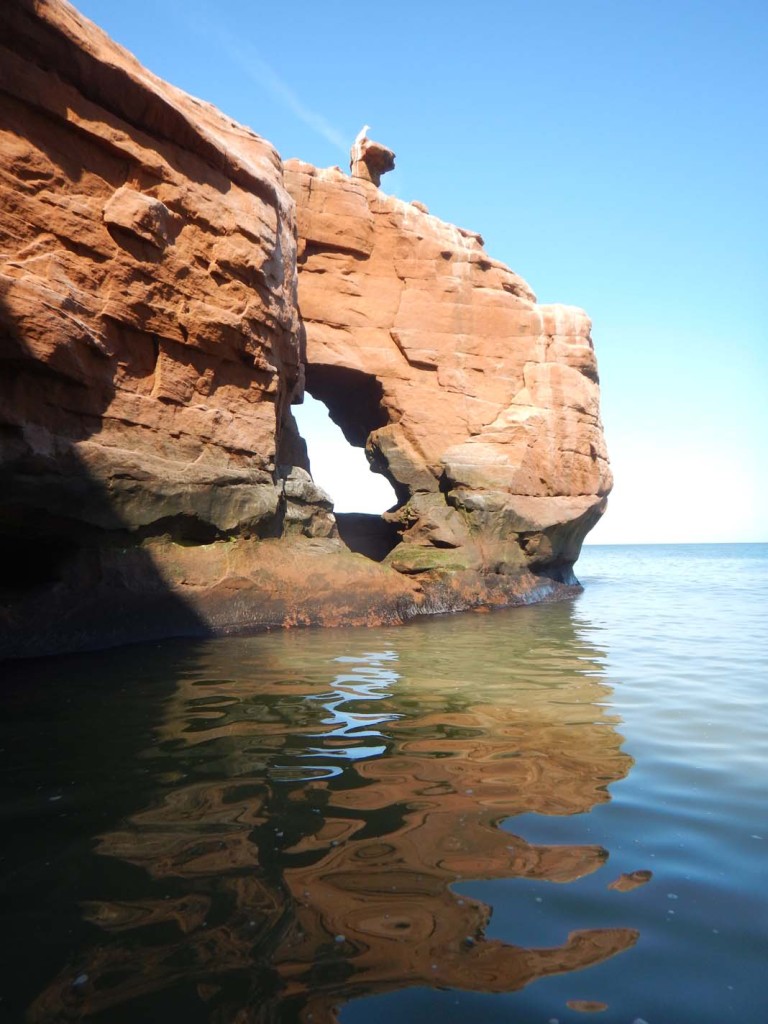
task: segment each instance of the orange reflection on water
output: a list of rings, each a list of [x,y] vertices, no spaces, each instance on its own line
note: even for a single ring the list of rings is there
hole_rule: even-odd
[[[339,633],[211,644],[198,670],[181,679],[159,731],[159,747],[147,755],[162,761],[156,802],[99,838],[99,853],[142,870],[147,894],[87,901],[83,915],[104,932],[104,940],[81,954],[37,999],[29,1015],[33,1022],[53,1021],[63,1005],[75,1020],[180,984],[194,986],[216,1022],[331,1020],[349,999],[411,986],[437,986],[506,993],[545,976],[585,968],[633,946],[638,934],[632,927],[576,930],[552,948],[530,948],[485,938],[491,908],[453,890],[467,879],[533,879],[566,884],[602,867],[608,854],[598,845],[535,845],[498,827],[508,817],[525,812],[577,815],[608,799],[608,785],[624,776],[632,765],[603,706],[608,690],[599,680],[600,654],[576,638],[567,615],[556,642],[532,649],[529,635],[494,653],[478,647],[487,616],[463,644],[428,644],[434,633],[403,630],[385,635],[389,646],[370,652],[375,633],[346,635],[347,645],[364,649],[338,657]]]

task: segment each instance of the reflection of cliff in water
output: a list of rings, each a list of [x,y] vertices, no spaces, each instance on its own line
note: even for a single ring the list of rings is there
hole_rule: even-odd
[[[625,775],[632,763],[602,706],[609,689],[600,682],[600,652],[576,636],[570,606],[562,605],[384,631],[288,635],[212,643],[204,647],[197,671],[181,679],[148,762],[158,782],[157,802],[99,840],[99,853],[133,865],[132,891],[86,903],[85,916],[104,930],[104,942],[69,967],[33,1004],[31,1020],[51,1021],[64,1003],[75,1020],[122,1008],[140,1014],[150,995],[184,989],[212,1021],[329,1020],[348,999],[414,985],[508,992],[546,975],[588,967],[635,944],[636,931],[620,928],[574,931],[556,948],[529,949],[483,938],[490,911],[483,903],[453,893],[452,884],[465,879],[525,878],[567,883],[597,869],[608,855],[600,846],[539,846],[499,828],[503,819],[519,813],[576,814],[609,799],[607,785]],[[88,978],[73,988],[73,971]]]

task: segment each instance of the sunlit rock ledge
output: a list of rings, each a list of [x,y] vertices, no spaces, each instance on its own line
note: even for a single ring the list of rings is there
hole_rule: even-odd
[[[574,593],[573,568],[584,536],[603,512],[611,481],[599,415],[598,377],[587,315],[571,306],[538,305],[527,283],[484,251],[481,236],[431,217],[425,206],[385,196],[376,183],[395,161],[392,150],[363,136],[354,142],[351,174],[281,159],[270,144],[212,107],[159,80],[63,0],[19,0],[0,9],[1,168],[0,375],[0,541],[3,557],[0,610],[0,656],[26,656],[165,637],[287,626],[402,622],[415,615],[553,599]],[[305,389],[324,402],[350,442],[366,449],[372,468],[390,479],[399,500],[381,520],[335,520],[331,498],[313,483],[305,444],[290,413]]]

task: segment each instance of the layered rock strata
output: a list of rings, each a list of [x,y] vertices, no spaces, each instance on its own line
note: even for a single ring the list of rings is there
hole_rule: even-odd
[[[215,110],[155,78],[66,3],[20,0],[0,9],[0,152],[0,314],[2,321],[0,393],[2,596],[0,651],[34,653],[88,643],[310,617],[305,587],[292,586],[291,554],[255,548],[256,538],[316,538],[310,565],[340,551],[329,498],[313,485],[289,404],[302,394],[302,336],[297,313],[294,204],[283,186],[281,160],[271,145]],[[237,608],[238,593],[257,589],[263,606],[258,613]],[[356,617],[366,622],[367,603]]]
[[[292,162],[287,177],[274,147],[218,111],[157,79],[63,0],[17,0],[0,8],[0,253],[0,656],[28,655],[149,638],[298,623],[393,622],[424,612],[557,596],[585,533],[601,510],[609,479],[597,412],[597,386],[587,318],[578,310],[536,306],[526,284],[483,252],[480,240],[380,192],[374,183],[393,161],[391,150],[365,139],[353,177]],[[330,498],[316,486],[289,406],[302,398],[305,375],[354,444],[366,445],[374,468],[389,475],[401,500],[387,523],[389,553],[382,565],[349,551],[338,534]]]
[[[483,575],[514,574],[531,569],[568,583],[585,534],[602,514],[611,480],[599,415],[599,387],[589,319],[580,308],[538,304],[529,286],[510,269],[487,255],[480,236],[431,217],[422,204],[409,204],[379,191],[362,172],[349,177],[336,169],[320,170],[296,160],[286,164],[286,183],[297,204],[299,239],[299,302],[307,336],[307,387],[326,403],[351,444],[364,445],[372,468],[390,479],[400,503],[386,518],[401,530],[401,541],[387,557],[387,562],[404,573],[469,570]],[[371,143],[353,170],[379,149]]]

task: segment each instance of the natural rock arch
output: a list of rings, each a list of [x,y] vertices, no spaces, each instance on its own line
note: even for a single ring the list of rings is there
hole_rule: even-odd
[[[353,176],[281,159],[270,144],[213,108],[159,80],[70,6],[56,0],[19,0],[1,6],[4,203],[2,286],[6,369],[0,414],[3,454],[0,513],[8,551],[39,541],[37,555],[15,578],[0,612],[0,657],[113,644],[141,638],[301,624],[400,622],[416,614],[564,596],[584,535],[602,513],[611,482],[599,416],[597,376],[588,317],[575,307],[539,306],[524,280],[485,253],[480,235],[437,220],[424,206],[383,195],[375,182],[395,157],[385,146],[363,139]],[[301,399],[305,371],[311,392],[325,398],[335,418],[396,488],[399,507],[387,517],[399,540],[380,566],[350,553],[340,542],[329,499],[315,486],[290,407]]]
[[[388,516],[403,537],[386,562],[406,574],[473,573],[484,577],[510,577],[531,570],[568,583],[585,534],[602,514],[611,482],[599,415],[597,374],[588,316],[572,306],[539,306],[527,282],[484,252],[481,236],[430,217],[423,207],[385,195],[367,178],[288,160],[285,180],[296,202],[299,237],[299,303],[306,333],[306,372],[309,389],[324,400],[352,443],[365,444],[372,467],[392,480],[400,507]]]

